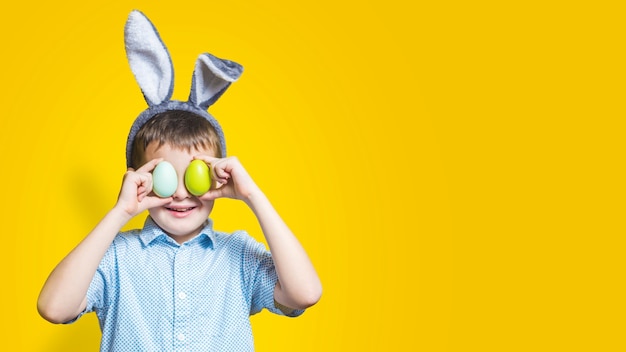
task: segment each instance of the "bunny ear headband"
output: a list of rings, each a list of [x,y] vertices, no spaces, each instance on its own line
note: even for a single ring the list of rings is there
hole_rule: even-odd
[[[144,110],[136,119],[131,127],[127,142],[126,152],[127,164],[130,168],[132,146],[136,135],[140,128],[155,115],[166,111],[177,110],[192,112],[205,118],[214,128],[220,140],[222,153],[221,157],[226,157],[226,147],[223,132],[218,122],[207,110],[242,73],[244,67],[232,61],[220,59],[210,54],[206,53],[199,56],[196,62],[192,78],[191,91],[187,102],[170,100],[173,92],[174,74],[171,58],[155,27],[145,15],[139,11],[131,11],[125,26],[125,45],[128,60],[132,71],[148,105],[148,109]]]

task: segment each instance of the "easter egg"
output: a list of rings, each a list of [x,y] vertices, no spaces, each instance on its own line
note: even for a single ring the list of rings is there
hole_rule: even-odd
[[[199,196],[205,193],[210,189],[211,185],[211,181],[209,169],[207,165],[204,161],[195,159],[191,162],[186,171],[184,179],[186,188],[189,192],[195,196]]]
[[[158,196],[163,198],[172,196],[176,191],[178,184],[178,180],[176,172],[172,164],[166,161],[161,161],[155,168],[152,173],[153,183],[153,192]]]

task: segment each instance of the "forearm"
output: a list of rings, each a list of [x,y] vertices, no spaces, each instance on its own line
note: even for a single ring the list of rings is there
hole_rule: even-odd
[[[291,308],[304,309],[316,303],[320,298],[322,289],[320,280],[305,250],[263,193],[259,191],[250,195],[246,202],[255,214],[270,248],[276,269],[279,282],[275,291],[275,299],[280,303]]]
[[[57,265],[48,278],[41,291],[38,301],[38,309],[43,318],[55,323],[61,323],[75,318],[85,307],[87,291],[100,262],[116,235],[131,217],[123,211],[115,208],[109,212],[105,216],[87,236]]]

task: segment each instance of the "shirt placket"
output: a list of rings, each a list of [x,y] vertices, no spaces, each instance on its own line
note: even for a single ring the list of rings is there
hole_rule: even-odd
[[[190,249],[185,243],[179,247],[174,258],[174,281],[173,297],[174,307],[174,323],[173,336],[174,350],[180,352],[189,350],[190,337],[188,324],[190,313],[189,301],[190,277],[189,269],[190,267]]]

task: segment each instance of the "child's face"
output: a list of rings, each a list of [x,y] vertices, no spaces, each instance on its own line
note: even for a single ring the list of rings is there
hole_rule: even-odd
[[[178,186],[175,193],[172,195],[173,201],[165,205],[166,206],[149,209],[149,213],[153,220],[171,237],[179,243],[182,243],[194,237],[199,233],[212,210],[215,201],[201,200],[197,197],[189,193],[184,184],[184,177],[185,171],[195,155],[204,155],[215,156],[215,152],[211,150],[201,149],[189,152],[183,149],[176,149],[166,144],[157,149],[157,143],[150,143],[146,149],[145,156],[145,160],[149,161],[156,158],[162,158],[173,165],[178,177]]]

